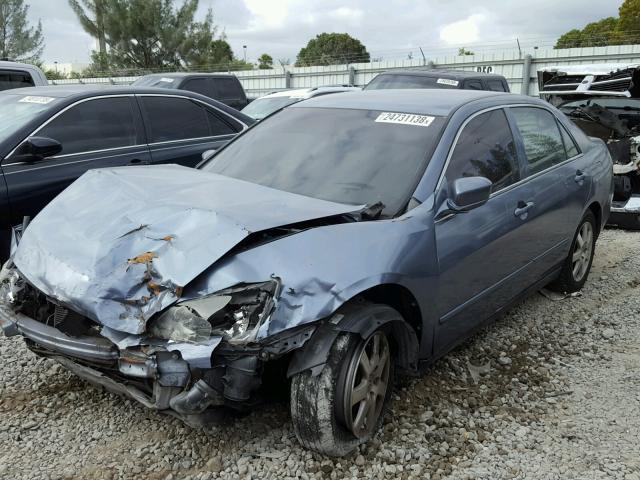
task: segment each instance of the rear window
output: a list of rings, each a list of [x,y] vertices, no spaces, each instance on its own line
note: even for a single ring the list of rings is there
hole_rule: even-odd
[[[217,78],[213,80],[217,92],[218,98],[223,99],[234,99],[243,97],[243,91],[241,86],[238,80],[231,78]]]
[[[423,88],[427,89],[444,88],[454,89],[459,88],[459,81],[450,78],[425,76],[419,75],[396,75],[384,74],[376,76],[365,88],[365,90],[388,89],[402,89]]]
[[[12,89],[19,88],[34,86],[34,82],[31,76],[28,72],[20,71],[0,71],[0,91]]]

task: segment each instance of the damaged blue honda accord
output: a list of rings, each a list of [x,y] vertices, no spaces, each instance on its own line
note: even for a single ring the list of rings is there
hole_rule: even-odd
[[[215,407],[251,408],[273,387],[272,372],[290,379],[290,405],[293,429],[302,446],[328,455],[343,456],[372,437],[381,423],[396,372],[415,374],[531,292],[546,285],[565,293],[580,290],[588,276],[598,235],[609,216],[612,193],[612,162],[604,143],[587,137],[550,104],[532,98],[495,92],[457,90],[379,90],[320,97],[290,106],[246,131],[194,170],[174,165],[89,170],[51,202],[31,223],[15,230],[13,254],[0,273],[0,322],[6,336],[21,335],[33,353],[55,359],[78,376],[197,426],[206,426]]]

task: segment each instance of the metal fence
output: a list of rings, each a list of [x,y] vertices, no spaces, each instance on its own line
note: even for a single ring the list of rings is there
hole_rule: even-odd
[[[534,95],[538,93],[536,71],[543,67],[555,65],[611,63],[640,63],[640,45],[611,46],[565,49],[532,49],[525,53],[512,49],[467,56],[446,56],[422,59],[392,60],[342,65],[303,67],[284,66],[268,70],[254,70],[233,72],[239,79],[250,97],[257,97],[266,93],[291,88],[306,88],[330,85],[347,85],[364,86],[376,75],[381,72],[396,69],[421,68],[441,68],[488,72],[500,74],[506,77],[513,92]],[[54,84],[100,83],[125,84],[133,82],[138,76],[121,76],[117,77],[86,78],[50,81]]]

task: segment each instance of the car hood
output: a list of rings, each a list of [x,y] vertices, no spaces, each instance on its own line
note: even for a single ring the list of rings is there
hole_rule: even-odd
[[[170,165],[147,167],[124,167],[89,171],[59,195],[30,223],[13,255],[13,261],[23,276],[44,294],[102,324],[119,331],[138,334],[145,330],[147,321],[152,315],[177,301],[186,285],[250,234],[277,227],[356,211],[363,207],[335,203],[302,196],[203,171]]]

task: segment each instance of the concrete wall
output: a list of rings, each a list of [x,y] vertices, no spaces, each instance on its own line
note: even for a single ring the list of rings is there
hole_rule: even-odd
[[[402,60],[391,60],[358,64],[304,67],[285,66],[269,70],[257,70],[233,72],[241,81],[249,97],[255,97],[274,91],[289,88],[304,88],[327,85],[353,84],[362,87],[380,72],[400,68],[447,68],[477,71],[487,71],[504,75],[507,79],[513,92],[534,95],[538,94],[536,72],[539,68],[555,65],[604,63],[640,63],[640,45],[614,46],[567,49],[549,49],[539,50],[529,49],[526,53],[515,50],[507,50],[468,56],[447,56],[422,59]],[[138,77],[125,77],[93,78],[56,81],[51,83],[59,84],[74,83],[103,83],[128,84]],[[528,54],[531,62],[528,78],[523,79]]]

